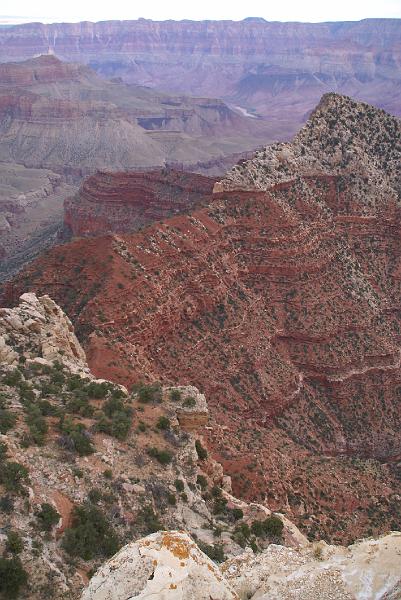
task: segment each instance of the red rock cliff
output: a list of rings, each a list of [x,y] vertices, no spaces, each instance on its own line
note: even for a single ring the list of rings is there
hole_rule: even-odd
[[[207,393],[212,419],[208,437],[209,447],[231,475],[236,493],[252,499],[265,499],[272,508],[285,510],[313,537],[318,530],[336,541],[401,527],[399,498],[401,405],[400,330],[401,264],[400,259],[401,211],[399,201],[399,121],[372,108],[353,103],[349,98],[326,97],[312,119],[291,145],[272,145],[228,174],[209,205],[151,226],[136,234],[77,241],[53,250],[26,270],[7,290],[9,301],[26,289],[49,293],[68,311],[85,343],[89,361],[96,374],[130,384],[141,378],[196,384]]]
[[[147,224],[158,221],[178,213],[186,212],[210,199],[215,180],[201,175],[166,169],[165,170],[141,172],[121,172],[117,173],[99,172],[85,180],[77,194],[73,197],[66,200],[64,206],[64,226],[66,231],[73,236],[102,235],[108,233],[128,232],[137,230]]]

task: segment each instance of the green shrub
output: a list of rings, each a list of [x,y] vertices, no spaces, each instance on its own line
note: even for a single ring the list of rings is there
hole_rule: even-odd
[[[126,439],[131,428],[132,419],[126,410],[119,412],[114,412],[111,419],[107,418],[104,413],[100,413],[96,426],[96,430],[115,437],[120,440],[124,440]]]
[[[52,404],[47,400],[46,399],[42,399],[37,402],[37,406],[39,407],[40,411],[43,416],[56,416],[60,413],[60,409],[59,407]]]
[[[252,522],[251,526],[251,530],[254,535],[258,537],[262,537],[264,535],[264,531],[263,522],[259,520],[256,520]]]
[[[50,382],[43,382],[42,385],[41,391],[42,397],[51,396],[53,396],[59,394],[61,390],[60,386]]]
[[[171,401],[176,402],[182,401],[181,400],[181,391],[178,389],[172,389],[170,392],[169,396]]]
[[[43,503],[40,510],[36,514],[39,524],[41,529],[45,531],[51,531],[52,527],[58,523],[60,519],[60,515],[56,509],[52,505],[48,503]]]
[[[160,383],[156,383],[148,385],[144,384],[140,384],[133,387],[133,391],[137,394],[138,400],[143,403],[157,402],[157,403],[161,402],[162,398],[162,389]]]
[[[208,484],[207,480],[205,476],[200,474],[200,475],[197,476],[197,483],[201,488],[202,490],[206,490],[208,486]]]
[[[78,556],[86,560],[90,560],[96,557],[108,557],[116,553],[119,548],[119,543],[117,535],[105,516],[99,508],[93,505],[82,505],[74,509],[73,516],[72,527],[66,530],[64,535],[62,544],[67,553],[73,556]]]
[[[201,440],[196,440],[195,445],[196,451],[200,460],[204,460],[206,459],[208,455],[207,451],[202,445],[200,441]]]
[[[22,465],[16,462],[9,461],[3,464],[0,470],[0,483],[4,485],[5,489],[10,492],[17,493],[23,493],[25,490],[25,485],[28,480],[28,470]]]
[[[82,423],[74,423],[69,419],[61,419],[60,423],[60,427],[62,434],[60,441],[61,444],[69,449],[77,452],[81,456],[88,455],[94,452],[94,448],[92,444],[88,433],[84,424]]]
[[[105,412],[100,414],[96,428],[97,430],[113,436],[121,440],[126,439],[131,428],[132,422],[132,408],[125,406],[121,399],[116,397],[112,397],[103,404],[103,411]]]
[[[20,399],[22,403],[28,402],[32,402],[34,401],[36,397],[34,392],[30,385],[27,382],[21,381],[19,385],[19,393]]]
[[[105,471],[104,469],[103,475],[106,479],[110,479],[110,481],[113,477],[113,474],[111,469],[106,469]]]
[[[178,492],[183,492],[184,490],[184,482],[182,480],[178,479],[176,479],[174,483],[175,487]]]
[[[93,488],[89,491],[88,496],[88,497],[91,503],[96,504],[102,499],[102,495],[101,491],[97,488]]]
[[[94,398],[98,399],[105,398],[107,394],[110,389],[110,385],[106,382],[96,382],[92,381],[85,388],[87,393],[90,398]]]
[[[267,535],[270,536],[280,538],[282,535],[284,525],[281,519],[274,515],[269,516],[264,522],[264,529]]]
[[[164,529],[163,525],[159,520],[158,514],[156,514],[151,506],[145,506],[139,511],[138,516],[138,522],[143,525],[146,534],[154,533],[155,532]]]
[[[5,408],[0,408],[0,434],[4,434],[15,426],[17,419],[16,415],[15,415],[11,412]]]
[[[176,498],[175,494],[171,493],[168,493],[167,497],[168,503],[172,506],[176,506]]]
[[[17,598],[21,588],[27,584],[28,580],[27,572],[23,568],[22,563],[18,557],[14,557],[10,559],[4,558],[0,558],[0,594],[6,599],[12,599]]]
[[[22,375],[18,368],[17,368],[3,376],[2,381],[5,385],[12,386],[17,386],[19,382],[21,379]]]
[[[152,447],[148,449],[148,454],[153,457],[161,464],[165,465],[169,464],[172,460],[172,454],[169,452],[165,450],[159,450],[158,448]]]
[[[158,428],[162,430],[166,430],[170,429],[170,420],[165,416],[163,415],[159,417],[159,418],[156,425],[157,427]]]
[[[31,405],[28,410],[28,413],[25,420],[29,428],[30,436],[34,443],[40,446],[44,445],[45,441],[45,437],[48,431],[48,427],[47,423],[45,419],[42,415],[39,406]]]
[[[226,512],[227,499],[222,497],[219,497],[215,499],[213,506],[213,513],[217,515],[217,514],[221,514]]]
[[[2,442],[0,442],[0,463],[6,459],[7,457],[7,455],[8,449],[6,444]]]
[[[14,504],[12,498],[7,495],[0,498],[0,511],[10,515],[14,509]]]
[[[183,405],[184,407],[188,408],[192,408],[196,405],[196,401],[195,398],[191,397],[188,397],[184,400]]]
[[[66,404],[66,408],[67,412],[74,414],[78,414],[84,417],[89,418],[93,416],[94,412],[94,407],[90,405],[87,398],[83,397],[79,394],[73,398]]]
[[[68,379],[67,383],[67,387],[69,391],[79,390],[83,390],[85,388],[86,384],[85,380],[78,375],[73,375]]]
[[[281,519],[274,515],[272,515],[263,521],[256,520],[252,523],[251,528],[253,533],[258,537],[264,537],[268,536],[270,537],[281,538],[284,525]]]
[[[6,551],[15,555],[21,553],[24,547],[24,543],[21,537],[17,532],[13,531],[9,531],[7,535],[6,546]]]
[[[201,551],[205,553],[208,557],[217,562],[223,562],[225,559],[224,552],[222,544],[217,544],[211,545],[198,541],[198,545]]]
[[[235,520],[239,520],[243,518],[244,515],[242,510],[238,508],[233,508],[231,512]]]

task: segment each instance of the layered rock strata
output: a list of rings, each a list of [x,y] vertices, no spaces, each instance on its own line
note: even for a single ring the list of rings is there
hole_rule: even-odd
[[[373,108],[336,95],[327,96],[292,145],[272,146],[233,170],[218,186],[211,205],[150,227],[141,233],[75,242],[52,251],[8,288],[9,300],[21,289],[47,290],[61,302],[75,322],[95,374],[123,382],[136,382],[140,376],[164,381],[194,383],[207,393],[211,415],[208,443],[232,480],[235,493],[245,498],[264,499],[273,509],[285,511],[311,535],[349,541],[363,535],[399,528],[401,514],[399,505],[401,394],[399,283],[399,121]]]
[[[121,233],[135,231],[150,223],[162,220],[177,213],[188,212],[192,209],[209,201],[215,180],[199,175],[166,169],[165,170],[142,172],[99,172],[85,180],[77,194],[64,202],[64,226],[65,234],[74,236],[99,235],[110,233]]]
[[[250,115],[250,121],[256,114],[263,114],[269,119],[274,139],[290,139],[323,93],[330,91],[341,92],[382,107],[391,112],[401,115],[400,96],[400,19],[368,19],[357,22],[313,23],[286,23],[268,22],[263,19],[246,19],[242,21],[172,21],[158,22],[140,19],[136,21],[109,21],[97,23],[27,24],[2,29],[0,33],[0,61],[21,60],[42,54],[55,55],[65,60],[88,64],[107,77],[122,77],[125,81],[181,94],[200,95],[224,98],[244,114]]]

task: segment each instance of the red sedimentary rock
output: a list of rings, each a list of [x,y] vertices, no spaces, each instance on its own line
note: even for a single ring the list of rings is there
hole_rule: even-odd
[[[317,532],[333,540],[345,540],[400,528],[401,385],[400,344],[401,255],[400,250],[401,211],[399,201],[400,122],[382,112],[337,96],[325,97],[310,122],[291,144],[271,146],[236,168],[217,186],[210,204],[152,225],[141,232],[75,241],[54,249],[26,269],[5,291],[9,303],[27,289],[50,294],[70,315],[84,343],[91,368],[99,376],[129,384],[142,379],[197,385],[208,397],[211,420],[206,432],[209,448],[232,478],[235,493],[251,499],[264,499],[274,510],[284,510],[313,537]]]
[[[98,172],[85,180],[77,194],[64,202],[64,226],[66,231],[73,236],[99,235],[136,231],[141,227],[155,221],[160,221],[172,215],[188,211],[210,199],[215,179],[196,174],[166,169],[144,172]]]
[[[335,176],[281,184],[268,192],[226,192],[215,198],[210,206],[147,228],[143,233],[79,240],[55,249],[30,267],[7,289],[10,295],[28,289],[48,293],[67,310],[84,340],[91,367],[97,375],[130,384],[142,378],[200,385],[208,397],[212,418],[208,436],[209,445],[232,477],[235,491],[248,498],[265,498],[274,509],[285,509],[311,532],[317,527],[332,539],[350,539],[398,522],[395,494],[398,486],[395,466],[399,456],[401,374],[397,338],[399,284],[398,247],[400,211],[390,202],[384,219],[364,220],[351,214],[328,219],[318,210],[321,202],[342,207],[347,194],[339,191]],[[317,200],[305,200],[305,185]],[[382,268],[386,276],[386,291],[381,289]],[[352,241],[344,248],[344,237]]]

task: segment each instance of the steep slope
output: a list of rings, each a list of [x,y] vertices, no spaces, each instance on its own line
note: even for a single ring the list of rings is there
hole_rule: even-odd
[[[63,200],[75,191],[74,186],[66,183],[60,175],[45,169],[28,168],[15,163],[0,163],[0,280],[7,275],[18,270],[22,265],[42,252],[44,248],[55,243],[63,216]]]
[[[0,64],[0,157],[2,181],[0,192],[0,215],[2,232],[0,278],[8,276],[54,241],[61,226],[61,211],[63,199],[74,194],[82,177],[99,169],[134,169],[175,162],[181,170],[187,162],[197,172],[208,171],[222,173],[236,162],[235,153],[256,147],[269,138],[269,125],[235,113],[219,99],[179,97],[138,86],[104,80],[88,67],[63,62],[52,56],[41,56],[21,63]]]
[[[346,541],[400,526],[399,484],[400,478],[401,373],[400,366],[399,199],[400,121],[381,111],[336,95],[325,96],[309,122],[290,145],[272,146],[233,170],[216,188],[211,205],[150,227],[138,234],[76,241],[51,251],[6,289],[8,303],[23,289],[48,290],[73,318],[95,374],[130,384],[142,377],[173,383],[194,383],[207,393],[211,412],[211,428],[207,432],[208,443],[233,480],[233,489],[244,498],[265,499],[272,508],[286,511],[311,535]]]
[[[316,23],[289,23],[267,22],[262,19],[246,19],[242,21],[172,21],[158,22],[140,19],[136,21],[113,21],[96,23],[46,24],[34,23],[7,28],[0,32],[0,61],[21,60],[40,54],[54,54],[65,60],[88,64],[107,77],[123,77],[125,81],[166,90],[171,92],[224,98],[242,110],[265,115],[272,123],[274,139],[288,139],[298,128],[323,93],[330,91],[344,93],[382,107],[396,114],[401,115],[400,96],[401,72],[400,21],[395,19],[370,19],[357,22]]]
[[[215,179],[200,175],[167,169],[142,172],[125,172],[121,173],[99,172],[85,180],[78,193],[67,199],[64,204],[64,236],[103,235],[109,233],[116,233],[136,231],[144,226],[178,213],[188,212],[195,207],[205,204],[210,199]]]
[[[241,502],[230,494],[230,480],[224,477],[221,466],[208,457],[200,435],[209,418],[206,398],[193,386],[166,387],[141,385],[131,394],[121,386],[94,378],[87,365],[85,355],[75,335],[70,321],[50,297],[24,294],[15,309],[0,309],[0,538],[1,562],[0,594],[13,598],[20,587],[19,599],[42,600],[47,597],[75,600],[95,569],[123,544],[160,529],[184,528],[213,559],[236,556],[245,547],[266,548],[273,540],[292,547],[306,546],[308,540],[283,516],[275,516],[264,506]],[[256,534],[250,530],[255,521],[263,526]]]
[[[179,97],[137,86],[130,86],[118,81],[105,81],[87,67],[63,63],[53,56],[42,56],[25,62],[0,65],[0,130],[2,135],[0,142],[0,160],[20,162],[27,166],[49,168],[59,172],[80,174],[90,172],[97,168],[117,169],[160,165],[167,161],[193,162],[253,148],[267,139],[267,126],[235,113],[219,99]]]

